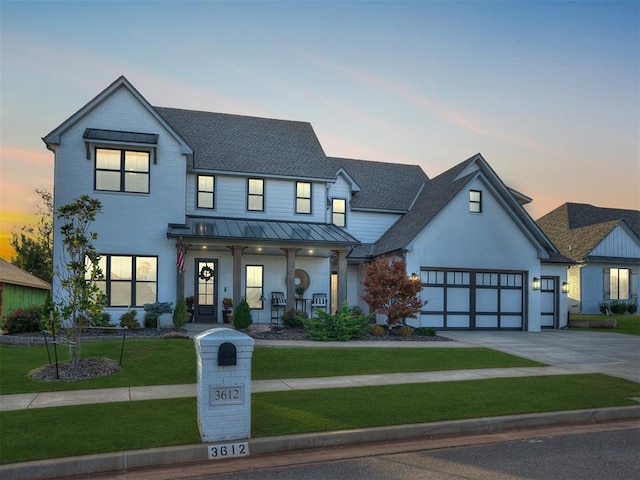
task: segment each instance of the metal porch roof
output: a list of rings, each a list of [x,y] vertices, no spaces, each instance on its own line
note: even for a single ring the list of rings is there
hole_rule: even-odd
[[[180,225],[170,224],[166,235],[171,238],[179,237],[206,240],[239,240],[256,242],[309,244],[318,245],[350,246],[360,244],[358,240],[342,229],[332,224],[267,220],[249,220],[233,218],[218,218],[190,217],[186,225]]]

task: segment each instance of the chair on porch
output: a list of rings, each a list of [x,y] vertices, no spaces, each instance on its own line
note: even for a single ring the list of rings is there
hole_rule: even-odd
[[[312,317],[314,309],[323,309],[326,313],[327,309],[327,295],[323,293],[313,293],[312,296],[311,308],[312,312]]]
[[[287,304],[285,296],[283,292],[271,292],[271,324],[278,324],[283,314],[285,313]]]

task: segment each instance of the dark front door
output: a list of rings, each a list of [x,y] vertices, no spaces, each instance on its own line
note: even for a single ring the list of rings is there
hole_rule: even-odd
[[[195,283],[196,300],[197,302],[195,310],[195,322],[203,322],[208,323],[217,321],[217,260],[205,259],[195,259],[196,266],[195,270],[196,274]]]

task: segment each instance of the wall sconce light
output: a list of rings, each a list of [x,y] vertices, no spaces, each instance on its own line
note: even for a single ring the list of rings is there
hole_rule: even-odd
[[[539,278],[538,277],[534,277],[533,279],[532,286],[533,290],[540,290],[541,286],[541,283]]]
[[[410,279],[410,280],[415,281],[419,281],[420,279],[417,273],[415,273],[415,272],[411,274]]]
[[[565,293],[569,293],[570,290],[570,286],[568,282],[563,282],[562,285],[562,292]]]

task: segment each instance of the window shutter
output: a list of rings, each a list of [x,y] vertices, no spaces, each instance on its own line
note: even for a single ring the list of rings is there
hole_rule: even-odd
[[[610,268],[606,267],[603,270],[603,299],[606,301],[610,300]]]
[[[637,268],[632,268],[634,269],[630,269],[630,279],[629,283],[630,293],[630,299],[633,300],[637,301],[638,299],[638,282],[637,284],[638,276],[638,272]]]

